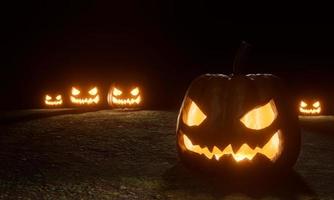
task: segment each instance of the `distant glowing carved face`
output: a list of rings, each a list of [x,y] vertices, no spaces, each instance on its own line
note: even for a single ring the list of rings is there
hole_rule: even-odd
[[[108,103],[110,106],[119,107],[135,107],[140,105],[142,100],[140,88],[138,87],[133,87],[126,89],[120,87],[114,86],[112,86],[109,91],[108,96]]]
[[[71,94],[70,99],[72,103],[80,105],[86,104],[84,105],[91,105],[98,104],[100,100],[99,92],[97,87],[93,87],[88,90],[88,94],[86,96],[82,96],[81,93],[83,92],[76,87],[72,87],[71,92]]]
[[[300,102],[299,109],[300,113],[305,114],[312,115],[316,115],[321,113],[321,105],[320,101],[317,100],[312,102],[310,101],[303,100]]]
[[[47,94],[46,96],[45,94],[45,100],[44,98],[45,105],[52,106],[59,106],[63,104],[62,96],[60,95],[56,95],[54,99],[51,95]]]

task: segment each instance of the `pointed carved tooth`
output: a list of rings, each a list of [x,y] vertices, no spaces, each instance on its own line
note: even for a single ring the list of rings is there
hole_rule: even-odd
[[[255,144],[249,144],[247,143],[250,148],[254,150],[256,149],[257,145]]]
[[[232,150],[234,154],[237,153],[241,146],[242,145],[237,145],[233,144],[233,146],[231,145]]]
[[[229,145],[223,150],[223,154],[234,154],[232,148],[232,147],[233,146]]]
[[[243,144],[240,148],[236,154],[236,157],[234,157],[238,160],[242,160],[248,158],[246,159],[250,160],[254,157],[257,152],[249,147],[247,144]]]
[[[252,154],[254,150],[250,148],[248,144],[243,144],[239,149],[237,152],[237,154]]]
[[[183,137],[184,143],[187,149],[192,150],[193,149],[193,145],[189,138],[185,135],[183,135]]]
[[[222,154],[222,153],[218,147],[214,146],[213,149],[212,153],[217,154]]]
[[[273,159],[276,155],[278,151],[279,147],[279,138],[278,134],[279,132],[280,131],[276,132],[268,142],[268,143],[261,148],[258,148],[258,152],[267,156],[268,158]]]
[[[202,153],[208,158],[211,159],[213,156],[213,154],[209,151],[207,147],[206,147],[202,149]]]
[[[220,150],[220,149],[215,146],[214,147],[212,152],[214,155],[216,160],[219,160],[220,157],[224,155],[223,154]]]
[[[203,153],[203,149],[198,145],[195,145],[192,147],[192,151],[197,152],[195,153],[202,154]]]
[[[213,156],[217,160],[219,160],[222,156],[227,155],[231,155],[237,162],[245,159],[252,160],[257,153],[260,153],[266,156],[270,159],[273,160],[276,156],[279,151],[279,132],[281,131],[277,131],[267,143],[262,148],[258,147],[254,149],[252,148],[247,144],[246,143],[240,146],[240,148],[236,151],[233,149],[231,144],[226,147],[223,151],[218,148],[219,147],[214,146],[211,152],[207,147],[203,147],[203,148],[198,145],[193,145],[190,139],[185,135],[183,135],[184,143],[186,148],[191,151],[199,154],[203,154],[205,156],[209,159],[212,159]]]
[[[112,102],[116,104],[123,105],[131,105],[137,103],[135,104],[139,104],[141,100],[141,97],[139,96],[135,99],[130,98],[124,99],[119,99],[115,97],[112,98]]]

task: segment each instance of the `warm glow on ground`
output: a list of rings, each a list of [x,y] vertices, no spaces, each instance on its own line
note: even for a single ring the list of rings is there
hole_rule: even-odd
[[[279,137],[280,131],[277,131],[271,138],[262,148],[258,147],[257,146],[254,150],[246,144],[243,144],[236,153],[234,152],[233,152],[231,144],[226,147],[222,150],[215,146],[213,148],[211,152],[207,147],[202,148],[198,145],[194,145],[189,138],[185,135],[183,135],[184,144],[187,150],[198,154],[203,155],[209,159],[212,159],[213,157],[217,160],[219,160],[222,156],[227,155],[232,155],[235,160],[239,161],[247,159],[248,160],[252,160],[257,153],[264,155],[272,161],[274,161],[280,151],[279,146],[280,148],[280,144]]]

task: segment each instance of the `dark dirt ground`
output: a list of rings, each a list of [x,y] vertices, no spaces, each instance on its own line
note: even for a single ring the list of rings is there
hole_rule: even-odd
[[[201,199],[209,200],[214,199],[334,199],[334,117],[301,117],[302,133],[302,151],[295,168],[295,172],[287,179],[265,188],[256,185],[241,188],[231,187],[224,180],[214,181],[196,176],[183,167],[178,161],[175,145],[175,128],[177,113],[165,111],[137,111],[125,112],[106,110],[93,112],[68,114],[21,120],[16,120],[0,125],[0,199],[190,199],[194,200]]]

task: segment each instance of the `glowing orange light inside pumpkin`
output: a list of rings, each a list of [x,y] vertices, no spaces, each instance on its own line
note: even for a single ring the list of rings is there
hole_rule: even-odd
[[[140,104],[141,100],[141,97],[139,96],[135,99],[129,99],[131,98],[123,99],[119,99],[115,97],[112,97],[112,103],[114,104],[123,105],[127,105]]]
[[[73,87],[72,90],[72,95],[76,95],[75,96],[80,94],[80,91],[77,89]]]
[[[55,99],[56,100],[52,100],[52,97],[50,95],[46,95],[45,98],[44,102],[46,103],[44,104],[51,106],[55,106],[62,105],[63,103],[62,97],[61,95],[57,95]]]
[[[110,93],[109,91],[107,99],[109,104],[109,105],[114,106],[112,105],[122,106],[122,107],[139,105],[141,103],[142,99],[139,88],[137,87],[131,90],[129,94],[133,95],[131,96],[126,96],[126,98],[122,98],[123,91],[115,87],[112,87]]]
[[[95,87],[92,89],[88,91],[88,93],[90,96],[83,98],[77,97],[81,92],[80,90],[74,87],[72,87],[70,99],[72,103],[77,104],[85,104],[89,105],[94,104],[98,104],[100,100],[100,96],[98,95],[98,91],[97,87]]]
[[[133,96],[137,96],[139,94],[139,90],[140,89],[136,88],[132,90],[131,93]]]
[[[278,130],[265,145],[261,148],[262,147],[257,147],[253,149],[246,144],[246,143],[241,146],[238,151],[234,152],[231,144],[227,146],[223,149],[221,149],[216,146],[213,147],[211,152],[207,147],[200,147],[200,145],[194,145],[190,139],[184,134],[183,135],[183,140],[185,148],[190,151],[204,156],[209,159],[213,159],[219,160],[222,156],[227,155],[232,155],[235,161],[239,162],[240,161],[247,159],[247,160],[251,160],[255,157],[257,153],[261,154],[265,156],[273,162],[280,153],[280,141],[279,137],[281,133]]]
[[[90,96],[91,95],[96,95],[98,91],[96,87],[92,89],[89,91]]]
[[[299,111],[303,114],[313,114],[311,115],[320,114],[321,112],[321,105],[319,101],[317,101],[310,106],[305,102],[303,101],[300,102]]]
[[[189,99],[186,100],[187,108],[186,106],[184,109],[184,111],[182,117],[183,122],[189,126],[197,126],[201,124],[206,118],[206,116],[196,104],[195,102]],[[191,101],[190,105],[187,101]]]
[[[113,94],[114,96],[118,96],[122,94],[122,91],[118,90],[120,89],[114,88],[113,90]]]
[[[246,127],[251,129],[258,130],[263,129],[271,125],[274,120],[276,119],[277,115],[276,107],[274,101],[270,100],[268,103],[263,106],[261,106],[250,111],[243,116],[240,120]]]

